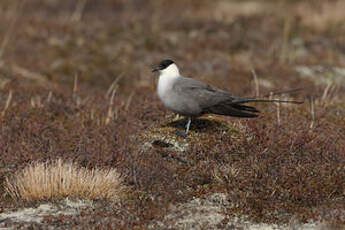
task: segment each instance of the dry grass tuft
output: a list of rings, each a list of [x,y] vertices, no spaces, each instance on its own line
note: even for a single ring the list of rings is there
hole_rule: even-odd
[[[123,192],[122,179],[119,174],[115,169],[88,169],[81,167],[74,162],[64,162],[60,159],[55,160],[55,161],[43,163],[38,162],[30,164],[25,168],[15,173],[15,175],[11,177],[7,177],[5,187],[6,191],[13,199],[29,201],[50,200],[54,200],[69,197],[73,197],[83,199],[97,200],[99,199],[118,200]]]

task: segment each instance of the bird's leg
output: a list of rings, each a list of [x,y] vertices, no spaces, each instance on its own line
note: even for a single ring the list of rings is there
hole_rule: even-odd
[[[188,121],[186,125],[186,134],[189,132],[190,126],[192,120],[191,117],[188,117]]]

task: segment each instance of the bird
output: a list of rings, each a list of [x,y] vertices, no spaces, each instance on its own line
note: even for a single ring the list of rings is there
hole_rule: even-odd
[[[229,92],[215,87],[196,79],[182,76],[177,65],[171,59],[165,59],[160,62],[159,65],[153,68],[151,72],[159,72],[159,76],[157,90],[158,96],[165,107],[177,114],[184,116],[188,119],[185,133],[187,135],[190,129],[192,118],[196,118],[205,114],[214,114],[242,118],[253,118],[258,117],[259,110],[252,106],[245,105],[246,103],[255,102],[268,102],[289,103],[300,104],[304,101],[287,101],[274,99],[248,98],[235,97]]]

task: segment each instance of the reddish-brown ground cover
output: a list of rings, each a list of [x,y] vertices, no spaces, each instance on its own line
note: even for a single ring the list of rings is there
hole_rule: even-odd
[[[1,1],[0,11],[0,193],[3,193],[5,177],[24,167],[27,163],[58,158],[75,160],[85,167],[117,167],[130,191],[127,198],[118,206],[114,207],[105,201],[98,201],[96,210],[89,210],[74,218],[52,217],[46,219],[43,226],[47,225],[90,228],[143,228],[167,214],[171,205],[217,192],[225,192],[237,206],[227,209],[226,216],[248,215],[252,220],[269,223],[287,223],[293,217],[301,221],[325,219],[345,225],[345,219],[341,212],[345,207],[345,123],[344,80],[327,87],[309,78],[302,78],[296,70],[297,66],[345,67],[345,28],[342,14],[325,17],[336,9],[330,8],[342,1],[317,1],[313,4],[308,1],[286,1],[279,4],[272,1],[257,1],[254,11],[246,0],[241,3],[229,1],[118,1],[103,0],[89,1],[78,10],[84,1],[18,1]],[[242,96],[255,96],[255,87],[251,71],[255,69],[259,80],[260,94],[264,95],[272,91],[299,88],[304,88],[292,97],[306,100],[302,106],[280,106],[280,125],[277,120],[276,105],[257,105],[262,112],[261,118],[246,120],[218,117],[220,122],[202,119],[193,123],[191,135],[187,139],[189,146],[186,152],[173,151],[162,143],[145,149],[139,136],[150,136],[150,130],[162,129],[165,135],[175,136],[174,127],[166,131],[166,127],[172,120],[171,113],[163,108],[155,93],[156,76],[149,69],[163,58],[173,58],[181,68],[182,73],[208,82]],[[14,202],[7,194],[0,198],[0,211],[32,205],[28,203]],[[312,16],[320,11],[329,26],[312,21]],[[115,81],[117,86],[112,100],[110,86]],[[314,103],[314,120],[311,111],[311,97]],[[149,144],[162,139],[155,137]],[[205,134],[201,139],[199,133]]]

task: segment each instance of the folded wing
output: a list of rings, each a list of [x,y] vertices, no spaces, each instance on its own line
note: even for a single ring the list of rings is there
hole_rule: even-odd
[[[200,81],[190,78],[181,77],[173,84],[174,91],[186,98],[192,99],[193,103],[197,103],[202,110],[202,114],[214,114],[230,116],[239,117],[257,117],[258,110],[251,106],[241,105],[240,103],[236,103],[232,102],[237,98],[232,97],[231,94],[225,91],[218,89]]]

